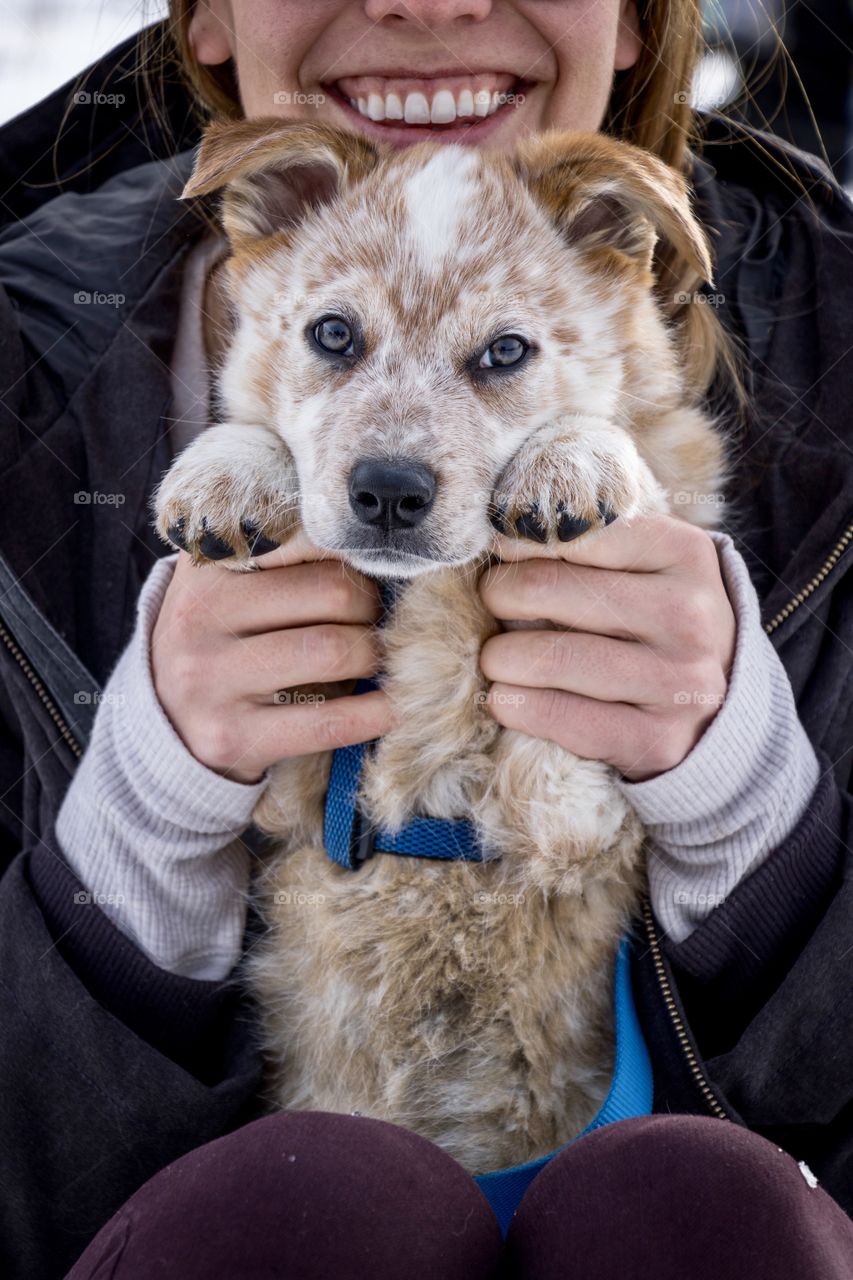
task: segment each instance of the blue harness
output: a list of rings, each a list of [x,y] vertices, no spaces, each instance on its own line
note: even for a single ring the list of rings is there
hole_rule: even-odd
[[[334,751],[324,813],[324,836],[327,855],[341,866],[355,870],[376,853],[482,862],[486,856],[469,821],[414,817],[397,835],[368,825],[356,802],[361,769],[370,744],[359,744]],[[630,975],[630,943],[627,935],[620,943],[615,965],[614,990],[615,1018],[615,1063],[610,1089],[601,1109],[583,1132],[549,1154],[530,1162],[474,1177],[490,1205],[504,1235],[524,1192],[545,1164],[564,1147],[596,1129],[618,1120],[652,1113],[653,1083],[651,1064],[635,1008]],[[356,692],[377,687],[374,681],[361,681]]]

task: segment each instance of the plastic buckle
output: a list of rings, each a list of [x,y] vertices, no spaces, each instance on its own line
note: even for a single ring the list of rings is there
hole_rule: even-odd
[[[352,860],[356,868],[360,866],[375,854],[375,828],[368,824],[360,809],[356,809],[354,816],[354,824],[352,848]]]

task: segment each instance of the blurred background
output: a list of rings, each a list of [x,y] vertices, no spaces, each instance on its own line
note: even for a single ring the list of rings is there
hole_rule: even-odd
[[[853,122],[851,118],[851,72],[853,68],[853,0],[705,0],[704,15],[710,50],[702,65],[692,93],[697,105],[722,109],[763,128],[769,120],[774,131],[805,149],[821,155],[821,140],[838,179],[853,189]],[[0,0],[0,123],[13,117],[65,82],[146,23],[164,15],[167,0]],[[792,58],[795,70],[776,52],[780,36]],[[744,86],[750,87],[753,102],[744,101]]]

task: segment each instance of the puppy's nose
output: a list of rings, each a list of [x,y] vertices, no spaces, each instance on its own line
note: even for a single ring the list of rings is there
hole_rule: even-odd
[[[359,461],[350,473],[349,486],[349,502],[358,519],[364,524],[392,529],[414,528],[422,522],[431,507],[435,494],[436,482],[434,473],[424,465],[404,458],[388,460],[370,459]]]

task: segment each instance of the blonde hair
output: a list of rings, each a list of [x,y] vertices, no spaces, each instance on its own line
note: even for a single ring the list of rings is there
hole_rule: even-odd
[[[696,114],[691,104],[691,87],[703,47],[701,0],[636,0],[641,36],[641,53],[633,67],[615,74],[611,98],[601,129],[610,135],[649,150],[687,177],[692,151],[697,153],[701,146]],[[657,300],[671,324],[689,387],[698,400],[720,374],[731,399],[731,411],[738,415],[748,402],[741,377],[745,357],[736,339],[727,333],[712,306],[695,303],[699,278],[686,278],[672,246],[662,245],[657,258]],[[243,114],[233,65],[205,66],[196,60],[190,41],[190,27],[196,0],[170,0],[169,18],[152,29],[149,46],[143,55],[143,69],[175,67],[188,89],[201,124],[214,120],[238,120]]]

